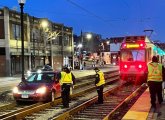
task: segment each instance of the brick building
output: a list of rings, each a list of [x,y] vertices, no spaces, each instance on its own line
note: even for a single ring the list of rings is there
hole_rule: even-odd
[[[68,27],[63,25],[65,24],[56,23],[44,18],[39,18],[25,14],[24,15],[24,58],[25,72],[29,69],[35,68],[37,66],[42,66],[48,63],[55,69],[53,70],[59,70],[64,65],[73,65],[73,31],[72,27]],[[11,76],[15,74],[21,73],[22,69],[21,64],[21,36],[20,13],[16,11],[10,9],[6,7],[0,9],[0,64],[0,76]],[[43,28],[41,27],[41,23],[44,19],[48,22],[48,26],[47,28]]]

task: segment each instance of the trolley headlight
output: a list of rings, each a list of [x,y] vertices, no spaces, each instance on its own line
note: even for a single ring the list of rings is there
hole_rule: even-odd
[[[141,63],[140,65],[139,63],[138,68],[140,68],[141,70],[142,66]]]
[[[13,93],[15,93],[15,94],[19,92],[18,87],[14,87],[13,89]]]
[[[125,63],[124,68],[128,68],[128,67]]]
[[[36,93],[41,94],[45,94],[46,92],[46,87],[41,87],[37,89],[36,92]]]

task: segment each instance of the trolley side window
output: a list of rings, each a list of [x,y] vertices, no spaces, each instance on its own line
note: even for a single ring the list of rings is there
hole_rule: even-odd
[[[131,62],[134,61],[132,62],[139,61],[145,62],[145,51],[143,50],[124,50],[126,51],[122,51],[121,54],[121,61],[126,62]]]

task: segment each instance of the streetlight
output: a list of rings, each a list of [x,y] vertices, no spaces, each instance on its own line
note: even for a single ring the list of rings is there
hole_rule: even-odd
[[[78,44],[77,48],[78,46],[78,48],[82,48],[82,44]]]
[[[80,48],[80,53],[79,57],[80,55],[79,59],[80,65],[80,69],[83,69],[84,65],[83,67],[83,63],[84,49],[85,49],[84,46],[85,46],[84,43],[84,38],[88,39],[89,41],[92,37],[92,34],[90,33],[85,33],[84,35],[81,29],[81,37],[80,35],[81,39],[80,43],[78,47]]]
[[[92,38],[92,34],[88,33],[87,33],[86,37],[87,39],[91,39]]]
[[[81,52],[82,47],[83,47],[81,43],[77,45],[77,50],[79,57],[82,53]]]
[[[48,26],[48,21],[44,20],[41,22],[41,24],[43,28],[47,28]]]
[[[25,79],[24,72],[24,30],[23,17],[24,13],[23,12],[23,7],[26,1],[27,0],[18,0],[19,6],[20,4],[21,16],[21,39],[22,45],[21,49],[22,53],[22,81],[26,80]]]

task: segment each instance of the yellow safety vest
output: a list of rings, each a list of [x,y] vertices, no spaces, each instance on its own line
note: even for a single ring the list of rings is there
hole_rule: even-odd
[[[99,80],[100,79],[98,83],[97,82],[96,86],[100,86],[104,84],[105,84],[104,73],[100,71],[98,72],[99,76]]]
[[[148,80],[146,81],[151,81],[162,82],[163,81],[162,78],[162,64],[157,63],[153,62],[154,63],[149,63],[148,66]]]
[[[71,83],[72,85],[72,77],[71,73],[61,72],[61,77],[60,82],[61,86],[63,83]]]

